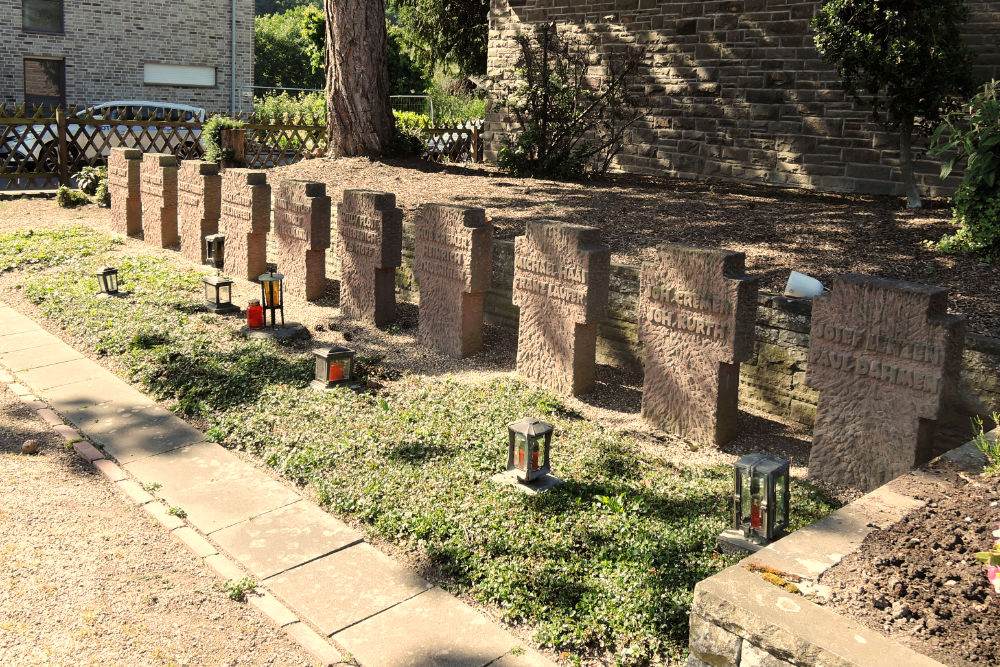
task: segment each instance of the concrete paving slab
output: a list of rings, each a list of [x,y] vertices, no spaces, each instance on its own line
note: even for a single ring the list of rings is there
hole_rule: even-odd
[[[49,389],[62,385],[98,378],[104,378],[113,379],[112,375],[92,360],[81,358],[44,366],[17,373],[19,380],[34,390],[43,394]]]
[[[417,665],[424,667],[482,667],[498,659],[519,644],[518,640],[487,618],[438,587],[426,592],[332,636],[363,665],[378,665],[382,667],[399,667]]]
[[[30,330],[19,333],[15,333],[7,335],[0,334],[0,354],[7,354],[19,351],[60,343],[65,344],[57,337],[47,332],[40,330]]]
[[[268,579],[263,583],[282,600],[326,634],[330,635],[431,588],[431,584],[367,544],[362,543],[339,551]],[[499,657],[504,651],[499,651],[493,658]]]
[[[516,653],[509,653],[495,662],[490,664],[490,667],[555,667],[555,663],[549,660],[540,654],[531,650],[525,649]]]
[[[184,522],[176,516],[169,514],[168,508],[162,502],[152,502],[141,506],[146,511],[161,524],[169,530],[173,530],[185,526]]]
[[[61,341],[55,341],[35,347],[4,353],[0,352],[0,362],[15,372],[23,371],[77,359],[82,359],[83,355]]]
[[[301,622],[296,622],[284,627],[287,634],[305,648],[322,666],[326,667],[341,664],[343,659],[340,653],[323,637]]]
[[[70,419],[91,440],[102,445],[105,451],[124,463],[155,455],[203,440],[203,434],[157,406],[135,410],[119,409],[115,404],[103,404],[83,411],[83,415],[100,415],[95,418],[77,416]]]
[[[308,501],[300,501],[286,507],[269,512],[213,533],[212,537],[219,545],[247,567],[258,577],[266,578],[354,543],[362,540],[362,535]]]
[[[65,414],[107,402],[111,402],[126,408],[150,407],[156,404],[152,399],[124,382],[116,378],[97,378],[50,388],[44,392],[45,399],[53,408]]]
[[[182,507],[187,513],[188,520],[201,531],[207,534],[299,501],[300,495],[213,443],[200,443],[194,446],[174,450],[159,455],[136,460],[126,466],[129,472],[145,483],[157,482],[161,485],[157,492],[168,504]]]
[[[13,309],[5,309],[0,316],[0,336],[4,336],[11,335],[28,331],[41,331],[41,327],[32,320]]]

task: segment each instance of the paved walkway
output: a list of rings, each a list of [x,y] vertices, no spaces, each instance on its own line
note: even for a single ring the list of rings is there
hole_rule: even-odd
[[[249,572],[263,592],[250,601],[325,664],[339,663],[343,657],[328,637],[366,667],[414,665],[452,667],[538,667],[552,664],[537,653],[519,649],[519,641],[484,615],[400,565],[364,541],[362,535],[259,470],[213,442],[144,395],[9,306],[0,306],[0,362],[18,378],[10,387],[70,442],[82,436],[103,449],[102,453],[83,440],[72,446],[223,578],[241,578]],[[168,507],[180,507],[187,513],[186,522],[168,513]],[[158,483],[159,502],[142,487]],[[73,423],[80,433],[62,422]]]

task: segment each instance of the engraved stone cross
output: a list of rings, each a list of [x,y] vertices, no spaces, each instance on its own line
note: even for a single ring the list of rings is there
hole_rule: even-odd
[[[142,231],[142,208],[140,190],[140,177],[142,154],[139,149],[115,147],[110,150],[108,169],[108,185],[111,202],[111,218],[113,231],[130,236],[139,236]]]
[[[277,186],[274,198],[274,213],[273,230],[276,246],[279,268],[285,277],[286,290],[310,300],[318,299],[324,294],[326,285],[325,261],[326,249],[330,246],[331,232],[330,216],[331,200],[326,194],[326,187],[324,183],[295,180],[281,180]]]
[[[342,255],[341,270],[340,309],[348,317],[369,321],[380,327],[395,320],[395,270],[401,263],[402,229],[402,211],[395,207],[395,195],[390,193],[355,190],[345,190],[342,203],[338,207],[338,246]]]
[[[194,160],[184,160],[178,172],[178,225],[181,255],[193,262],[203,264],[207,259],[204,237],[217,233],[221,207],[221,178],[218,164]]]
[[[225,169],[222,179],[222,201],[218,232],[225,237],[223,249],[223,271],[231,277],[253,281],[266,271],[266,239],[270,224],[270,188],[266,180],[266,173],[261,170],[237,169]]]
[[[176,247],[179,241],[177,227],[177,160],[174,155],[162,153],[145,153],[142,160],[140,188],[142,204],[142,221],[144,241],[156,247],[168,248]]]

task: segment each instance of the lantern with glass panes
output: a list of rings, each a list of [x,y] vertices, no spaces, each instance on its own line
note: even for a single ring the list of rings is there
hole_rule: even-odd
[[[219,313],[228,313],[240,311],[239,307],[232,303],[232,289],[233,281],[219,276],[205,276],[203,279],[206,303],[206,307],[212,312]]]
[[[223,268],[223,251],[225,236],[221,234],[213,234],[205,237],[206,249],[206,262],[210,265],[219,269]]]
[[[314,350],[315,362],[315,378],[311,383],[312,387],[318,389],[330,389],[340,386],[353,384],[353,364],[355,351],[343,346],[333,346],[333,347]]]
[[[275,319],[277,310],[281,312],[281,316],[282,326],[284,326],[283,299],[283,275],[276,272],[276,265],[272,264],[268,264],[268,272],[257,277],[261,285],[262,293],[261,304],[265,312],[265,320],[267,311],[271,313],[271,327],[275,328]]]
[[[99,287],[99,294],[104,294],[110,296],[115,296],[119,295],[118,269],[111,267],[103,267],[100,271],[93,275],[97,276]]]
[[[744,537],[756,544],[765,544],[782,536],[787,530],[789,522],[789,461],[763,454],[749,454],[739,459],[734,465],[734,494],[733,529],[742,532]]]
[[[553,430],[553,425],[536,419],[524,418],[508,425],[509,443],[507,471],[515,471],[519,482],[527,484],[548,474],[550,469],[550,447]]]

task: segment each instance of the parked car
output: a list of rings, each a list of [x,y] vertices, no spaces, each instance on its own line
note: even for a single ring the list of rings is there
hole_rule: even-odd
[[[176,128],[168,125],[152,128],[141,125],[131,125],[129,121],[190,122],[204,123],[206,115],[205,109],[179,104],[143,101],[113,101],[92,106],[74,113],[74,117],[81,119],[92,117],[94,121],[107,121],[104,125],[68,122],[67,127],[69,163],[76,166],[91,165],[105,162],[111,148],[119,146],[134,147],[144,151],[171,152],[182,158],[200,156],[202,150],[199,142],[200,128]],[[53,123],[32,125],[0,126],[0,166],[10,171],[18,170],[59,171],[57,126]]]

